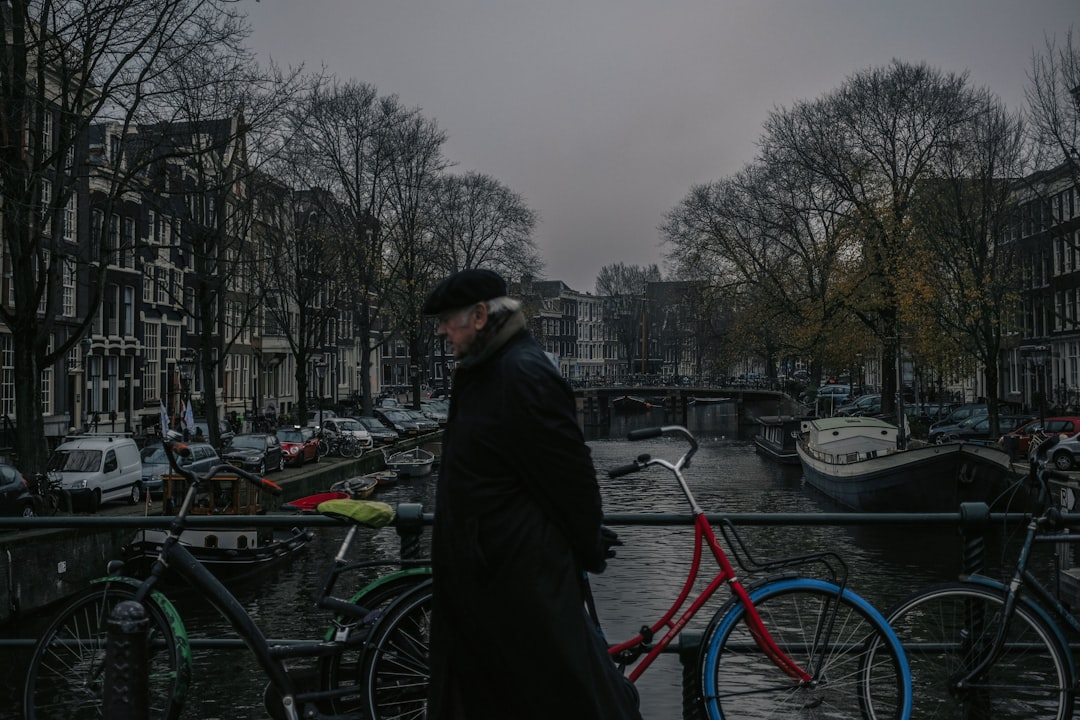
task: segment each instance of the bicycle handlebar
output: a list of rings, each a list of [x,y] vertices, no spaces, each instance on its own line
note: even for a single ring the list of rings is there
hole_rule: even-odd
[[[236,466],[224,463],[213,466],[200,476],[191,470],[180,467],[176,460],[177,456],[186,457],[190,456],[190,448],[185,442],[165,440],[163,446],[172,468],[183,477],[197,484],[202,484],[202,482],[222,472],[234,475],[274,495],[282,494],[282,488],[274,482]]]
[[[661,437],[667,435],[679,435],[689,443],[690,447],[678,462],[674,464],[675,470],[690,466],[691,459],[698,449],[698,444],[696,439],[688,429],[679,425],[666,425],[637,429],[629,432],[627,438],[630,442]],[[653,460],[649,454],[639,455],[634,463],[616,468],[608,471],[608,477],[614,478],[630,474],[639,470],[650,464],[666,464],[663,460]]]
[[[664,429],[663,427],[653,427],[649,428],[645,428],[629,431],[627,438],[630,441],[634,441],[653,438],[662,436]]]
[[[633,463],[615,468],[608,471],[608,478],[615,478],[634,473],[645,467],[648,462],[652,457],[647,454],[641,454]]]

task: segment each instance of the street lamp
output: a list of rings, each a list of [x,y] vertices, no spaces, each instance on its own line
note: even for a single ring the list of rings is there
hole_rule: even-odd
[[[193,349],[186,348],[181,350],[178,360],[179,369],[181,381],[181,399],[184,404],[185,409],[189,410],[191,401],[191,385],[194,374],[194,369],[196,362],[196,355]],[[181,417],[181,423],[184,428],[184,434],[186,439],[192,430],[186,423],[186,411]]]
[[[318,399],[319,425],[321,429],[323,422],[323,383],[327,367],[326,359],[321,359],[315,363],[315,368],[319,382],[318,387],[319,395]]]

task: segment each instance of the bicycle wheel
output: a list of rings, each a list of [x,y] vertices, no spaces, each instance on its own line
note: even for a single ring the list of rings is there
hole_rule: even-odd
[[[108,620],[113,607],[119,602],[134,599],[135,586],[117,582],[102,582],[83,592],[61,610],[37,643],[27,671],[24,693],[24,717],[28,720],[76,720],[102,718]],[[162,597],[160,602],[155,598],[144,603],[149,621],[149,650],[146,669],[150,694],[150,719],[169,720],[179,717],[184,702],[191,674],[191,658],[185,630],[172,605]]]
[[[907,651],[913,677],[915,717],[922,719],[970,718],[1063,720],[1072,716],[1071,661],[1059,634],[1038,610],[1022,602],[1017,604],[1005,638],[1005,646],[986,672],[958,688],[957,681],[989,652],[1001,623],[1005,591],[972,583],[958,582],[932,587],[905,600],[890,613],[890,623]]]
[[[366,635],[375,623],[393,602],[429,579],[430,572],[403,571],[377,580],[364,587],[350,602],[367,608],[370,612],[366,617],[348,621],[339,616],[337,625],[329,629],[325,640],[341,639],[342,634],[362,633]],[[323,688],[334,693],[331,703],[331,712],[341,715],[362,713],[367,706],[366,686],[362,683],[362,674],[366,643],[345,650],[321,662]]]
[[[739,601],[717,614],[706,631],[702,663],[702,697],[710,720],[753,718],[857,718],[905,720],[911,716],[911,680],[903,649],[881,614],[858,595],[833,584],[809,578],[792,578],[765,584],[751,590],[751,598],[768,631],[781,649],[814,677],[808,684],[796,681],[781,670],[757,647],[746,621],[746,606]]]
[[[390,606],[372,630],[365,655],[363,676],[368,695],[367,717],[371,720],[386,720],[402,718],[423,718],[426,713],[428,688],[430,680],[430,623],[432,594],[430,583],[425,583],[401,597]]]

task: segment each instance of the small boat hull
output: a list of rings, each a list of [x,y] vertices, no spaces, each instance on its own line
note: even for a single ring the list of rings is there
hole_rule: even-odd
[[[206,568],[223,580],[233,580],[248,576],[284,561],[304,548],[315,536],[311,530],[295,527],[290,529],[278,528],[210,528],[184,531],[179,540]],[[148,572],[167,534],[165,530],[145,529],[137,532],[125,551],[125,563],[135,574]]]
[[[411,449],[395,453],[386,458],[387,469],[394,471],[399,478],[421,477],[431,474],[434,463],[435,454],[420,447],[416,447]]]
[[[758,433],[752,438],[757,453],[769,459],[782,464],[795,465],[800,465],[798,453],[796,449],[801,420],[793,416],[762,416],[757,418],[759,425]]]

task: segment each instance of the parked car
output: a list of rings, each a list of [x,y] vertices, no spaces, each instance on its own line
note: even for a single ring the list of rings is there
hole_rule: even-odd
[[[31,517],[36,515],[34,496],[29,490],[26,480],[15,466],[5,463],[0,463],[0,515]]]
[[[430,419],[435,420],[440,426],[444,426],[447,422],[448,418],[449,404],[448,400],[436,399],[434,400],[422,400],[420,412]]]
[[[1058,470],[1066,471],[1075,468],[1080,462],[1080,433],[1063,437],[1050,448],[1047,459]]]
[[[818,388],[816,395],[817,399],[822,402],[831,402],[834,407],[838,407],[848,400],[851,395],[851,386],[843,384],[828,384]]]
[[[998,445],[1015,459],[1025,457],[1029,454],[1031,440],[1034,433],[1039,432],[1048,435],[1056,434],[1061,435],[1074,435],[1080,432],[1080,417],[1072,416],[1061,416],[1033,420],[1001,436],[998,441]]]
[[[142,489],[152,497],[163,493],[164,487],[162,476],[174,474],[171,468],[162,443],[158,442],[146,446],[139,452],[142,465]],[[201,473],[220,463],[221,459],[218,453],[209,443],[199,442],[189,442],[190,456],[178,458],[178,462],[186,469]]]
[[[275,434],[279,441],[283,452],[286,458],[286,463],[299,467],[308,461],[319,462],[319,441],[313,428],[307,427],[297,427],[293,428],[278,428]]]
[[[352,436],[359,444],[362,449],[366,451],[372,448],[374,443],[372,436],[363,425],[353,418],[339,418],[337,417],[325,419],[322,428],[329,435]]]
[[[906,405],[909,415],[920,420],[933,423],[946,417],[957,405],[949,403],[924,402],[914,403],[910,406]]]
[[[959,441],[980,441],[987,442],[995,438],[991,437],[990,415],[974,416],[963,422],[955,429],[945,434],[944,441],[950,442]],[[998,416],[998,431],[1010,431],[1029,422],[1034,418],[1029,414],[1020,415],[1002,414]]]
[[[60,444],[49,457],[45,470],[57,473],[65,490],[69,491],[73,507],[82,507],[95,512],[102,503],[116,499],[126,499],[132,504],[137,504],[143,499],[142,488],[142,470],[138,446],[131,437],[105,434],[74,437]]]
[[[417,424],[419,433],[424,433],[437,431],[440,426],[438,421],[430,418],[420,411],[409,408],[401,408],[400,411],[408,416]]]
[[[953,427],[958,425],[965,420],[975,415],[984,415],[988,413],[988,407],[984,404],[965,404],[956,407],[943,418],[932,424],[928,431],[928,436],[932,443],[935,438]]]
[[[373,409],[373,414],[383,422],[397,431],[401,437],[416,437],[420,432],[420,428],[417,422],[399,408],[390,408],[378,407]]]
[[[219,439],[219,447],[223,447],[227,445],[236,434],[232,426],[227,420],[218,419]],[[196,419],[194,423],[195,427],[195,438],[202,434],[202,440],[208,443],[211,443],[211,438],[208,421]]]
[[[854,416],[871,415],[880,413],[881,409],[881,394],[866,394],[858,397],[839,407],[835,411],[835,415],[840,416]]]
[[[222,453],[222,459],[226,462],[264,476],[269,471],[284,471],[286,458],[279,441],[276,435],[260,433],[237,434]]]
[[[392,444],[401,438],[398,432],[375,417],[369,416],[357,416],[355,419],[368,430],[376,446]]]

